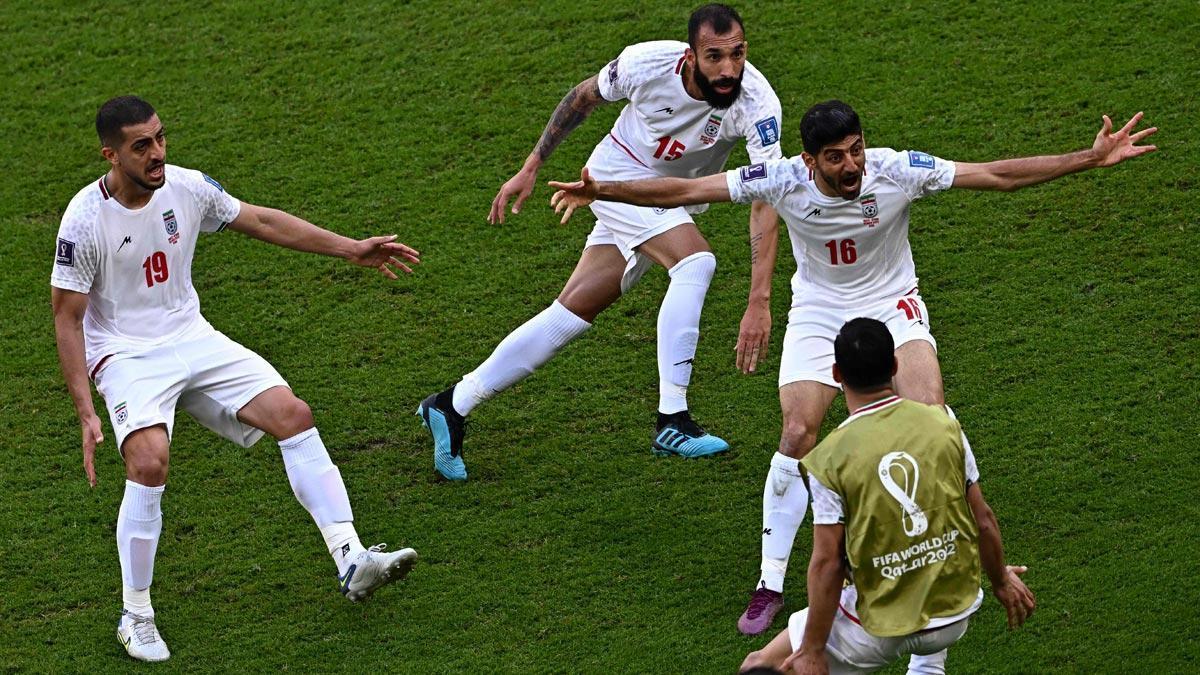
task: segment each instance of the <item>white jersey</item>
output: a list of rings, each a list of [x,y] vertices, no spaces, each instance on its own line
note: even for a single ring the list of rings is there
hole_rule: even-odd
[[[215,329],[201,316],[199,300],[191,282],[191,268],[198,232],[218,232],[238,216],[242,204],[230,195],[214,180],[198,171],[165,165],[165,184],[154,192],[146,205],[136,210],[127,209],[108,193],[103,179],[88,185],[72,199],[61,220],[51,281],[52,286],[89,295],[83,325],[87,366],[91,374],[106,356],[123,353],[140,353],[168,343],[190,340],[211,334]]]
[[[819,189],[801,157],[765,162],[729,171],[726,176],[732,202],[765,201],[773,206],[787,224],[797,267],[792,283],[794,299],[814,297],[842,305],[857,305],[901,295],[918,286],[908,237],[910,204],[913,200],[951,187],[955,173],[954,163],[917,151],[898,152],[887,148],[868,148],[860,196],[854,200],[825,196]]]
[[[737,141],[745,139],[751,162],[763,162],[784,157],[779,144],[781,113],[779,100],[764,76],[749,63],[745,64],[740,96],[730,108],[722,110],[694,98],[685,90],[683,79],[686,43],[675,41],[653,41],[628,46],[598,74],[600,94],[608,101],[629,99],[630,103],[622,110],[610,133],[602,142],[616,144],[632,162],[659,175],[690,178],[714,174],[720,171]]]

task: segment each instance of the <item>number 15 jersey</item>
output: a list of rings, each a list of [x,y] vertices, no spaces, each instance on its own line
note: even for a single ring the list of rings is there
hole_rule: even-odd
[[[745,139],[751,163],[783,158],[779,141],[781,112],[779,100],[765,77],[747,61],[744,66],[741,94],[729,109],[716,109],[703,100],[694,99],[684,88],[686,42],[654,41],[628,46],[598,74],[599,93],[608,101],[629,100],[604,142],[615,143],[633,162],[662,176],[692,178],[720,172],[737,140]]]
[[[204,337],[215,330],[201,315],[199,300],[191,280],[191,267],[198,233],[220,231],[240,213],[241,202],[226,193],[218,183],[201,172],[167,164],[164,183],[141,209],[126,209],[108,192],[103,178],[87,186],[73,197],[61,220],[51,281],[52,286],[89,295],[83,325],[87,366],[90,374],[107,355],[143,352],[165,344]]]

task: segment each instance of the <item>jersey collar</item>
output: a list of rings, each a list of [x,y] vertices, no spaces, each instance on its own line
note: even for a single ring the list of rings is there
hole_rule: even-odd
[[[893,406],[903,399],[898,396],[894,395],[889,397],[879,400],[865,406],[861,407],[857,410],[837,427],[840,428],[861,417]]]

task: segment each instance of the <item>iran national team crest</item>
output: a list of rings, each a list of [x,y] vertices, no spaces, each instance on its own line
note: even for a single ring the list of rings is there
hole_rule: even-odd
[[[722,121],[722,117],[712,113],[705,125],[704,129],[700,138],[701,142],[707,145],[715,142],[719,133]]]
[[[177,221],[172,209],[163,213],[162,215],[166,232],[169,238],[169,243],[176,244],[179,238]]]
[[[116,420],[117,424],[123,424],[127,421],[128,415],[127,406],[127,402],[120,402],[114,410]]]
[[[861,197],[860,202],[862,208],[863,224],[869,227],[873,227],[879,223],[878,213],[879,213],[875,195],[872,193]]]

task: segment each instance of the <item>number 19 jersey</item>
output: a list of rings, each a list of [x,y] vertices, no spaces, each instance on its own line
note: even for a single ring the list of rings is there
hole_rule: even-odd
[[[201,315],[199,300],[191,280],[191,267],[198,233],[220,231],[239,215],[241,204],[214,180],[197,171],[166,164],[164,185],[153,193],[147,204],[138,209],[126,209],[108,192],[104,179],[88,185],[71,200],[61,220],[50,284],[56,287],[89,295],[83,324],[88,371],[92,373],[106,356],[122,353],[140,353],[171,342],[177,343],[209,335],[215,330]]]

